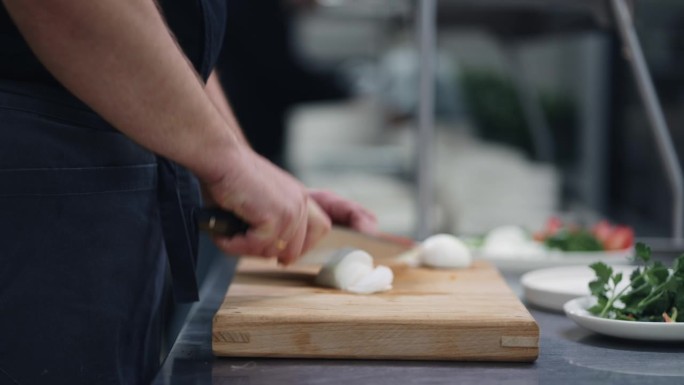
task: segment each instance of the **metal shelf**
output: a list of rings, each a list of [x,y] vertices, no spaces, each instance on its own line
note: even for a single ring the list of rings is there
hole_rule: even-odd
[[[551,3],[584,8],[593,14],[596,20],[605,21],[604,11],[611,13],[623,44],[626,59],[630,66],[656,142],[661,161],[666,171],[673,201],[673,210],[671,219],[672,227],[671,240],[658,242],[678,249],[684,246],[684,184],[682,180],[682,172],[662,108],[654,87],[635,28],[627,0],[585,0],[572,2],[564,0],[451,0],[446,3],[482,7],[494,7],[547,6]],[[419,125],[416,135],[417,174],[417,202],[418,216],[417,235],[419,240],[430,233],[433,214],[433,177],[432,144],[434,136],[434,99],[435,95],[434,74],[434,59],[436,52],[437,5],[436,0],[418,0],[416,17],[417,33],[420,54]]]

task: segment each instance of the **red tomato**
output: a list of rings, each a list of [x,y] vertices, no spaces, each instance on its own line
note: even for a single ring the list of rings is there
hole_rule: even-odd
[[[610,224],[607,220],[603,220],[594,225],[591,232],[595,235],[598,240],[604,243],[610,238],[616,228]]]
[[[544,231],[533,232],[533,238],[535,241],[542,242],[546,239],[547,235]]]
[[[557,217],[554,216],[549,218],[546,224],[545,232],[547,236],[553,235],[557,233],[558,231],[562,229],[563,225],[562,221]]]
[[[603,242],[605,250],[622,250],[632,246],[634,242],[634,233],[633,229],[627,226],[615,226],[610,237]]]

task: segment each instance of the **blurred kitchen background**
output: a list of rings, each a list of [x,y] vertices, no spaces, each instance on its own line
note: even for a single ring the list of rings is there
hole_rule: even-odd
[[[649,123],[615,28],[608,1],[512,0],[439,0],[437,8],[435,139],[429,151],[434,157],[434,204],[431,231],[467,235],[482,234],[497,226],[515,224],[533,230],[541,228],[548,217],[559,213],[576,221],[590,223],[602,218],[631,225],[639,237],[671,237],[672,196]],[[416,41],[415,2],[396,0],[322,0],[316,1],[242,0],[229,2],[229,26],[223,60],[223,81],[242,125],[256,148],[294,173],[312,187],[327,188],[359,201],[376,212],[382,231],[414,237],[416,229],[416,139],[419,59]],[[632,2],[636,27],[678,154],[684,151],[684,5],[680,0],[647,0]]]

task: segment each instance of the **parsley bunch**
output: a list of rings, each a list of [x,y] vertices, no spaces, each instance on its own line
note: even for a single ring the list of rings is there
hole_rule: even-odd
[[[636,253],[635,258],[644,265],[636,268],[629,277],[630,282],[618,290],[618,286],[623,280],[623,273],[614,273],[612,268],[604,263],[598,262],[590,265],[596,275],[596,279],[589,283],[590,291],[598,302],[587,311],[600,317],[622,320],[654,322],[684,322],[684,254],[680,255],[674,262],[673,267],[669,269],[659,261],[653,261],[651,255],[651,249],[643,243],[637,243],[635,247]]]
[[[586,252],[599,251],[603,251],[604,247],[598,239],[590,231],[579,229],[572,231],[565,229],[561,229],[556,233],[548,237],[544,240],[544,244],[550,249],[556,249],[567,252],[580,251]]]

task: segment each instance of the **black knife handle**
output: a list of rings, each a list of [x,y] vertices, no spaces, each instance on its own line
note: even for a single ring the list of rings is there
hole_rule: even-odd
[[[245,234],[250,226],[247,223],[233,213],[217,208],[203,208],[196,212],[196,220],[199,228],[211,234],[231,237],[232,236]]]

